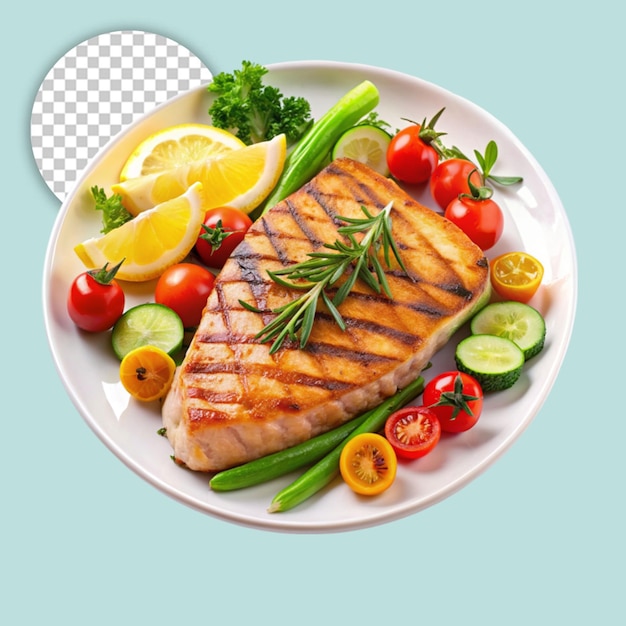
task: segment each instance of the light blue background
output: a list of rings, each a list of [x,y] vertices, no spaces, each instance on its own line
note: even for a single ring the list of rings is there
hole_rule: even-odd
[[[410,2],[392,0],[372,6],[318,0],[309,8],[290,1],[157,3],[153,1],[90,3],[61,0],[38,7],[18,2],[4,22],[2,41],[2,229],[2,344],[4,348],[0,584],[0,621],[4,624],[232,624],[403,623],[507,625],[624,623],[624,411],[623,254],[624,51],[622,21],[606,0],[560,8],[549,2]],[[572,342],[556,386],[536,419],[508,453],[479,478],[453,497],[417,515],[372,529],[332,535],[289,535],[251,530],[207,517],[169,499],[134,475],[99,442],[75,411],[55,372],[42,325],[41,278],[46,245],[59,205],[39,176],[30,149],[30,114],[35,93],[49,68],[73,46],[94,35],[123,28],[160,32],[191,49],[215,72],[236,68],[244,57],[262,63],[307,59],[350,61],[389,67],[432,81],[479,104],[509,126],[540,162],[558,190],[571,222],[579,259],[579,306]]]

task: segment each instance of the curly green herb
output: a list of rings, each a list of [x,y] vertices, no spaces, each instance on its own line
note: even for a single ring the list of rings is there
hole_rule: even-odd
[[[264,66],[243,60],[241,69],[217,74],[207,88],[209,92],[216,96],[208,111],[212,119],[213,125],[233,133],[248,145],[270,139],[280,134],[285,134],[289,145],[299,140],[312,122],[310,103],[303,97],[284,96],[278,88],[264,84],[263,78],[268,71]]]
[[[95,209],[102,211],[102,222],[103,226],[101,232],[105,234],[131,220],[134,217],[123,207],[121,195],[117,194],[107,197],[104,189],[94,185],[90,190],[95,201]]]

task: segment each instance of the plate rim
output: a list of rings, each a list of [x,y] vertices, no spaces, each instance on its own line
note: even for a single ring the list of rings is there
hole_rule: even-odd
[[[51,281],[52,261],[58,236],[68,211],[86,178],[104,160],[123,137],[145,123],[146,119],[173,105],[178,101],[205,90],[207,82],[156,106],[108,141],[82,172],[71,191],[62,203],[49,238],[44,259],[42,294],[44,321],[47,342],[52,355],[55,368],[65,390],[79,414],[105,446],[132,471],[173,499],[199,512],[221,520],[260,530],[293,533],[327,533],[362,529],[393,521],[416,513],[432,506],[456,493],[480,475],[508,450],[534,419],[552,390],[567,354],[574,328],[578,302],[578,262],[572,230],[563,205],[555,187],[535,157],[508,127],[486,110],[464,97],[426,80],[400,71],[367,64],[324,60],[304,60],[273,63],[266,66],[270,72],[315,70],[350,71],[361,71],[372,74],[384,74],[386,78],[406,80],[457,99],[486,116],[508,135],[529,162],[544,186],[562,219],[571,254],[571,302],[566,320],[562,320],[564,331],[560,335],[561,340],[557,350],[558,357],[551,365],[548,379],[543,387],[544,392],[534,404],[533,409],[498,447],[473,467],[470,476],[464,475],[433,493],[417,507],[409,501],[394,505],[392,511],[383,508],[378,514],[368,516],[360,521],[304,521],[279,517],[266,520],[253,518],[245,514],[200,504],[195,498],[151,473],[124,450],[120,444],[108,435],[74,391],[66,378],[56,353],[51,331],[53,323],[48,309]]]

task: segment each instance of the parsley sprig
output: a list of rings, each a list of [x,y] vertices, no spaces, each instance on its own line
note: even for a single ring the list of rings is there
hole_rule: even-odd
[[[300,349],[305,347],[310,337],[319,301],[323,303],[341,329],[345,330],[346,326],[338,308],[348,295],[359,278],[377,293],[383,292],[391,298],[391,292],[380,257],[381,250],[386,267],[391,267],[391,254],[395,258],[402,270],[406,270],[392,235],[390,213],[393,203],[389,204],[374,217],[365,206],[360,206],[365,216],[360,218],[337,217],[347,225],[338,228],[338,233],[344,236],[345,240],[338,239],[332,244],[323,244],[327,250],[308,253],[309,259],[280,270],[267,272],[277,284],[288,288],[306,292],[290,302],[271,311],[277,316],[255,336],[264,343],[273,341],[269,354],[276,352],[286,339],[299,340]],[[346,278],[332,297],[328,293],[342,277]],[[239,301],[246,309],[261,313],[262,311],[246,302]],[[360,233],[364,233],[359,242],[356,237]]]
[[[108,198],[103,188],[96,186],[90,188],[95,204],[95,209],[102,212],[102,226],[101,233],[105,234],[131,220],[133,216],[126,210],[122,204],[122,196],[119,194],[113,194]]]
[[[208,111],[214,125],[231,132],[248,145],[270,139],[284,132],[289,146],[299,140],[312,123],[310,103],[304,97],[286,96],[275,86],[265,84],[264,79],[269,70],[263,65],[244,60],[240,68],[230,72],[222,72],[215,75],[207,87],[208,91],[214,95],[214,99]]]

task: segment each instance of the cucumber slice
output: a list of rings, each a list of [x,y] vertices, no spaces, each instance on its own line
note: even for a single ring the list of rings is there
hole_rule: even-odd
[[[522,349],[526,361],[535,356],[544,348],[546,333],[546,327],[545,320],[539,312],[529,305],[514,301],[504,301],[489,304],[476,314],[470,322],[470,326],[472,334],[492,334],[512,340]]]
[[[388,147],[392,137],[389,133],[379,127],[367,124],[360,124],[350,128],[342,134],[335,144],[331,152],[331,159],[346,157],[363,163],[384,176],[389,176],[389,172],[386,155]]]
[[[182,348],[184,336],[184,329],[182,321],[178,314],[167,306],[157,303],[144,303],[128,309],[116,323],[113,328],[111,340],[113,349],[116,355],[120,360],[132,350],[141,346],[151,345],[161,349],[172,356]]]
[[[510,388],[519,378],[522,372],[525,360],[523,352],[516,343],[508,339],[494,335],[482,334],[475,334],[468,337],[460,342],[457,346],[455,354],[456,365],[459,370],[471,375],[478,381],[485,392],[498,391]]]

